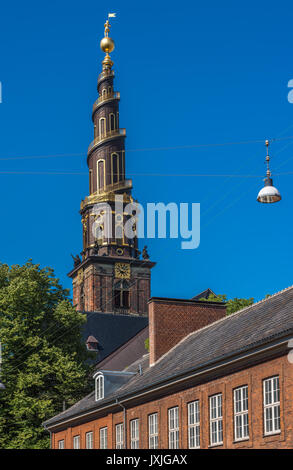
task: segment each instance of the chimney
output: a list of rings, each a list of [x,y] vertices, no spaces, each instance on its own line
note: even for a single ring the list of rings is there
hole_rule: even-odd
[[[189,334],[226,316],[226,306],[224,303],[207,301],[161,298],[154,297],[149,300],[149,337],[150,359],[150,366],[154,365],[157,360],[171,349],[181,340]]]

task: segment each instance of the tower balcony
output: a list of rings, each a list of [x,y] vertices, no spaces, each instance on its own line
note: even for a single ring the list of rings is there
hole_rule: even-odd
[[[125,127],[120,129],[116,129],[109,131],[106,132],[102,135],[96,137],[91,143],[88,148],[88,155],[98,146],[102,143],[108,140],[118,137],[122,136],[126,136],[126,131]]]
[[[122,191],[126,191],[131,190],[133,186],[132,184],[132,180],[130,179],[125,179],[123,180],[113,184],[107,185],[106,188],[101,189],[101,190],[94,193],[84,199],[81,203],[80,209],[83,210],[86,206],[97,203],[98,202],[104,201],[110,193],[114,193]]]
[[[119,100],[120,98],[120,93],[118,92],[112,92],[110,93],[106,93],[100,96],[99,97],[95,102],[93,106],[93,109],[92,114],[94,114],[97,108],[102,104],[108,101],[115,99]]]
[[[98,84],[103,80],[108,78],[109,77],[114,77],[114,71],[112,70],[107,70],[103,71],[103,72],[99,74],[98,79]]]

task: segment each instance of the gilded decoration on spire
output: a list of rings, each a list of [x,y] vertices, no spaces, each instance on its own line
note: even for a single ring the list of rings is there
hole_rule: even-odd
[[[110,71],[113,64],[113,62],[110,57],[109,53],[110,53],[114,50],[115,44],[113,39],[109,37],[109,33],[111,25],[110,26],[109,19],[110,17],[114,17],[117,15],[114,13],[108,13],[108,18],[104,26],[105,30],[104,31],[104,38],[101,40],[100,45],[102,51],[106,53],[106,55],[103,61],[102,62],[103,67],[103,71]]]

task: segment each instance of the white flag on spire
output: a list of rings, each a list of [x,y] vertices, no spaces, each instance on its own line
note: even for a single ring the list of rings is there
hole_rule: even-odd
[[[108,13],[108,18],[112,18],[111,17],[115,18],[116,17],[116,13]]]

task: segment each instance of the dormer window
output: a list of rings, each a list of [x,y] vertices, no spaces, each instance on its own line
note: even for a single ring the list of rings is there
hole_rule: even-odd
[[[96,377],[95,382],[95,387],[96,401],[100,400],[104,398],[104,376],[101,374],[100,374]]]
[[[116,371],[102,370],[98,370],[93,376],[95,383],[95,401],[99,401],[99,400],[103,399],[129,381],[132,377],[136,375],[136,372]]]

